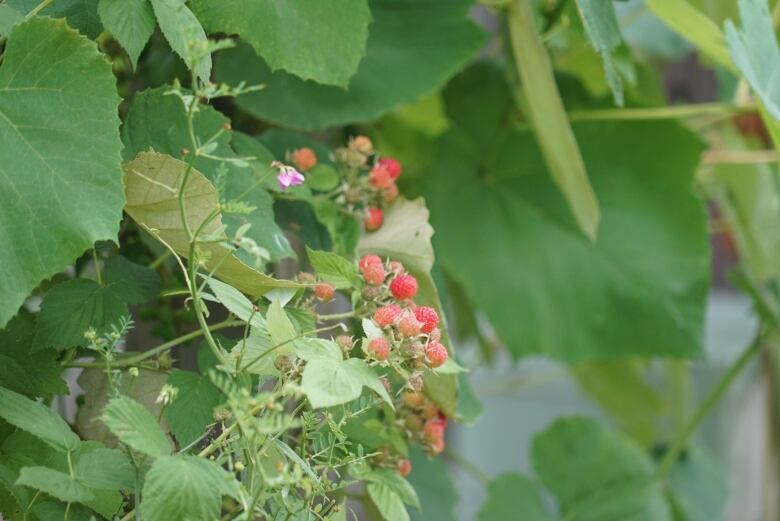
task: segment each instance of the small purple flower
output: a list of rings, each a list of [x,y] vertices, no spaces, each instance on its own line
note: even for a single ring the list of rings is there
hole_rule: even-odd
[[[281,190],[285,190],[292,186],[301,185],[305,180],[304,175],[291,166],[283,165],[279,167],[279,172],[277,176],[278,183]]]

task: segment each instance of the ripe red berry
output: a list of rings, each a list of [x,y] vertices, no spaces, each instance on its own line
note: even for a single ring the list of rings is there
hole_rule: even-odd
[[[434,418],[426,422],[423,428],[423,438],[431,442],[444,437],[446,425],[438,420],[438,418]]]
[[[382,192],[382,197],[384,202],[389,204],[396,200],[399,195],[399,190],[396,184],[392,183],[385,188]]]
[[[314,293],[317,299],[321,301],[326,302],[330,301],[333,297],[335,293],[335,290],[333,286],[325,282],[321,282],[316,285],[314,289]]]
[[[368,345],[367,350],[369,355],[375,359],[381,361],[387,360],[388,356],[389,358],[390,348],[388,343],[383,337],[379,337],[371,340]]]
[[[364,220],[364,225],[367,231],[374,231],[380,228],[383,222],[383,213],[381,209],[375,208],[367,208],[367,214]]]
[[[399,300],[411,299],[417,294],[418,286],[416,279],[410,275],[399,275],[393,279],[390,285],[390,289],[394,297]]]
[[[386,169],[389,173],[393,180],[399,177],[402,173],[402,169],[400,163],[394,158],[390,157],[386,157],[379,160],[377,164],[382,167]]]
[[[393,179],[389,171],[380,165],[377,165],[371,170],[369,179],[371,183],[375,188],[384,189],[388,187],[394,183]]]
[[[390,304],[381,307],[376,310],[373,315],[373,319],[380,328],[391,327],[400,316],[402,312],[401,308],[394,304]]]
[[[417,319],[411,311],[408,310],[403,312],[403,313],[397,327],[398,330],[404,338],[411,338],[420,334],[422,325]]]
[[[425,306],[421,306],[416,308],[414,312],[416,317],[423,325],[421,329],[423,333],[430,333],[438,326],[439,318],[437,312],[433,308]]]
[[[360,260],[358,264],[359,269],[362,271],[366,270],[369,266],[376,265],[381,265],[383,264],[382,260],[379,256],[375,255],[364,255]]]
[[[406,477],[411,473],[412,469],[412,465],[409,459],[404,458],[398,461],[398,471],[402,477]]]
[[[435,368],[444,364],[448,359],[448,352],[444,345],[438,342],[431,341],[426,347],[426,357],[430,367]]]
[[[386,274],[385,270],[382,264],[374,264],[363,270],[363,277],[365,281],[369,284],[373,286],[378,286],[383,284]]]
[[[302,171],[307,171],[317,164],[317,158],[315,152],[310,148],[304,147],[293,151],[292,158],[293,162],[298,169]]]

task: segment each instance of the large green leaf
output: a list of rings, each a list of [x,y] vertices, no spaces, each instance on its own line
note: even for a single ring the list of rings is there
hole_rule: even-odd
[[[614,59],[613,54],[622,42],[620,30],[613,3],[605,0],[577,0],[577,6],[583,22],[588,38],[593,46],[602,58],[607,79],[609,85],[616,103],[622,107],[624,99],[622,83]]]
[[[410,511],[410,516],[413,521],[433,520],[438,521],[456,521],[455,510],[459,497],[447,466],[441,458],[432,458],[425,454],[418,448],[413,448],[411,452],[412,472],[407,479],[411,484],[419,497],[420,503],[420,510],[414,509]]]
[[[545,506],[541,496],[539,486],[529,479],[523,476],[515,474],[505,474],[491,481],[488,486],[488,496],[480,509],[478,521],[493,521],[503,519],[511,519],[519,511],[523,513],[522,521],[550,521],[554,519]]]
[[[484,41],[484,35],[466,16],[472,0],[371,0],[370,6],[374,21],[371,26],[365,56],[346,90],[337,87],[317,85],[279,71],[273,73],[247,44],[222,54],[217,58],[216,71],[218,79],[231,83],[246,81],[250,84],[263,84],[267,87],[262,91],[241,96],[237,100],[240,107],[260,118],[294,128],[313,129],[375,119],[399,105],[414,102],[440,87],[478,51]]]
[[[494,133],[495,147],[485,154],[467,128],[452,129],[440,139],[434,155],[439,159],[428,172],[428,196],[435,233],[434,242],[442,266],[463,285],[472,303],[485,312],[505,344],[516,357],[534,353],[545,353],[571,362],[636,355],[698,356],[701,352],[701,338],[709,276],[709,252],[705,210],[692,190],[692,180],[702,145],[695,136],[674,122],[655,121],[577,124],[575,130],[603,210],[602,233],[595,244],[580,235],[566,205],[546,173],[545,163],[530,133],[507,130]],[[455,112],[462,102],[462,92],[446,101]]]
[[[185,521],[219,519],[222,495],[236,495],[238,484],[226,472],[213,462],[193,456],[179,455],[158,458],[147,474],[144,483],[141,506],[141,512],[145,521]]]
[[[0,36],[8,34],[14,25],[23,20],[23,15],[16,9],[6,4],[0,4]]]
[[[255,209],[244,215],[227,214],[222,216],[228,234],[233,234],[246,222],[252,226],[245,236],[253,239],[269,252],[272,261],[295,256],[288,240],[275,222],[273,207],[273,199],[260,181],[264,176],[272,183],[276,181],[269,166],[274,157],[257,141],[242,134],[224,130],[229,121],[225,116],[208,106],[203,106],[194,116],[193,124],[195,133],[203,142],[219,132],[219,136],[214,142],[216,147],[210,154],[217,157],[236,157],[230,143],[238,138],[252,142],[251,150],[240,150],[242,156],[256,157],[257,169],[241,168],[229,165],[227,175],[222,177],[221,184],[224,190],[219,196],[225,200],[239,199]],[[129,162],[139,153],[151,149],[177,158],[183,148],[191,148],[184,105],[178,97],[166,94],[167,88],[145,90],[133,98],[122,128],[122,137],[125,147],[123,156]],[[214,185],[219,177],[218,170],[223,162],[205,157],[198,157],[194,164],[197,170],[203,173]],[[249,260],[247,256],[241,260]]]
[[[359,397],[364,386],[369,387],[392,406],[392,401],[384,387],[377,376],[364,360],[354,358],[346,360],[340,360],[341,354],[336,352],[336,356],[325,356],[311,357],[303,371],[301,387],[313,408],[329,407],[346,403]]]
[[[0,380],[6,388],[29,397],[42,397],[46,398],[53,394],[68,394],[68,388],[60,376],[64,369],[58,360],[58,353],[52,349],[34,349],[35,320],[32,314],[23,310],[12,319],[0,333]]]
[[[102,273],[104,284],[108,287],[127,304],[143,304],[157,296],[160,288],[160,276],[152,269],[132,262],[120,255],[115,255],[108,259]]]
[[[724,511],[728,497],[728,486],[724,469],[717,465],[710,456],[699,447],[692,447],[680,459],[670,472],[667,480],[669,500],[677,521],[710,521],[723,519]]]
[[[150,0],[156,18],[162,32],[171,47],[184,61],[197,77],[204,81],[208,81],[211,74],[212,61],[210,55],[202,55],[207,39],[205,32],[199,21],[186,5],[185,0]]]
[[[179,254],[186,257],[189,251],[189,241],[182,222],[177,195],[180,179],[186,169],[186,164],[169,156],[152,152],[140,153],[133,161],[124,165],[127,200],[125,210],[132,218],[160,240],[167,244]],[[210,242],[200,245],[200,249],[210,254],[204,263],[207,269],[216,269],[216,276],[243,292],[257,297],[275,288],[296,288],[298,284],[291,281],[277,280],[246,265],[233,255],[231,251],[219,243]],[[212,185],[200,172],[193,170],[189,177],[185,191],[187,219],[192,229],[198,228],[218,205],[217,195]],[[213,233],[221,228],[221,220],[217,218],[201,229],[204,235]]]
[[[324,280],[330,283],[337,289],[343,289],[357,286],[360,282],[360,277],[354,264],[343,257],[334,253],[325,251],[316,251],[307,247],[307,255],[310,262],[318,275]]]
[[[655,480],[655,469],[647,454],[627,437],[608,430],[593,420],[582,418],[567,418],[558,420],[534,439],[532,451],[534,468],[542,483],[556,496],[565,517],[570,516],[582,521],[671,521],[671,515],[660,485]]]
[[[193,0],[191,4],[195,13],[210,33],[238,34],[244,41],[252,45],[256,53],[264,59],[272,71],[282,69],[303,79],[346,88],[349,80],[355,73],[364,54],[371,15],[366,0],[337,0],[326,2],[319,0],[300,0],[293,3],[283,0]]]
[[[780,53],[772,24],[772,20],[766,0],[738,0],[742,29],[738,30],[730,20],[726,22],[725,30],[730,52],[734,63],[760,99],[762,104],[775,120],[780,120],[780,60]]]
[[[222,399],[219,389],[211,383],[209,379],[196,373],[188,371],[174,370],[169,377],[167,383],[178,389],[177,397],[165,409],[165,418],[173,433],[176,437],[177,442],[182,446],[188,445],[202,435],[208,425],[214,422],[213,417],[214,408],[220,404]]]
[[[0,262],[4,272],[0,282],[0,328],[14,315],[31,290],[43,280],[64,269],[96,241],[116,239],[124,200],[120,173],[117,105],[119,101],[111,68],[94,44],[67,27],[65,21],[34,18],[14,27],[9,36],[0,73],[0,199],[3,203],[0,213]],[[74,81],[87,76],[90,81]]]
[[[156,27],[156,19],[151,5],[148,0],[99,0],[98,7],[98,13],[103,24],[112,34],[127,52],[134,67],[141,53]]]
[[[121,450],[109,448],[97,448],[79,456],[75,467],[75,474],[79,482],[91,488],[105,490],[132,490],[135,484],[136,471],[128,454]]]
[[[37,347],[52,347],[59,350],[86,344],[84,333],[92,327],[100,334],[109,332],[112,325],[118,325],[121,319],[128,314],[127,305],[111,286],[101,285],[90,279],[79,278],[70,280],[58,285],[46,294],[43,300],[36,331],[35,342]]]
[[[34,467],[25,467],[21,469],[17,484],[27,486],[44,492],[63,501],[70,502],[87,502],[94,499],[94,494],[84,485],[75,480],[65,473],[45,467],[36,466]]]
[[[70,26],[76,29],[86,36],[91,39],[96,39],[102,30],[101,22],[97,12],[98,0],[57,0],[50,3],[39,11],[39,15],[55,18],[65,18]],[[25,15],[41,4],[41,0],[7,0],[6,3]]]
[[[549,57],[535,26],[531,4],[524,0],[514,0],[509,15],[509,22],[513,53],[522,85],[522,91],[526,102],[524,106],[534,130],[550,174],[567,201],[577,223],[586,236],[595,241],[598,232],[600,217],[599,203],[591,185],[579,147],[568,120],[555,80]]]
[[[64,419],[47,407],[24,396],[4,388],[0,386],[0,417],[10,424],[35,436],[57,450],[64,451],[74,451],[79,445],[80,439],[72,431]]]
[[[156,418],[140,403],[125,396],[111,399],[104,409],[101,419],[116,436],[124,443],[136,450],[155,458],[168,455],[171,451],[170,443],[161,428]]]
[[[386,521],[409,521],[409,516],[403,501],[397,491],[385,484],[373,482],[367,485],[366,490],[369,496],[378,510]]]

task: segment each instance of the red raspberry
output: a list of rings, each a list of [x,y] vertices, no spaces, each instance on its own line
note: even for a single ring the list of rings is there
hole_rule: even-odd
[[[389,171],[380,165],[377,165],[371,170],[370,175],[370,181],[373,186],[380,189],[384,189],[388,187],[395,182],[393,180]]]
[[[416,279],[410,275],[399,275],[393,279],[390,285],[390,289],[394,297],[399,300],[404,300],[411,299],[417,294],[418,286]]]
[[[402,274],[405,270],[405,269],[402,263],[397,261],[390,261],[388,264],[388,268],[391,272],[396,274],[397,275]]]
[[[381,209],[375,208],[368,208],[366,217],[364,220],[364,225],[367,231],[374,231],[380,228],[383,222],[383,213]]]
[[[437,455],[441,453],[444,449],[446,444],[443,438],[439,438],[433,442],[431,448],[433,453]]]
[[[433,308],[425,306],[421,306],[416,308],[414,312],[417,319],[423,324],[422,328],[422,332],[426,333],[430,333],[438,326],[439,318],[437,312]]]
[[[376,265],[381,265],[383,264],[382,260],[379,256],[375,255],[365,255],[359,260],[358,266],[361,271],[365,271],[369,266]]]
[[[363,276],[365,281],[369,284],[373,286],[378,286],[383,284],[386,274],[385,270],[382,264],[376,264],[370,266],[363,271]]]
[[[333,286],[325,282],[321,282],[316,285],[314,289],[314,293],[317,299],[323,302],[327,302],[331,300],[334,296],[335,290]]]
[[[390,157],[386,157],[379,160],[377,164],[382,167],[386,169],[389,173],[392,179],[394,180],[400,176],[402,172],[401,164],[394,158]]]
[[[389,204],[396,200],[399,195],[399,190],[396,184],[392,183],[385,188],[382,192],[382,197],[384,202]]]
[[[390,304],[378,308],[373,315],[373,319],[380,328],[391,327],[400,316],[402,312],[401,308],[394,304]]]
[[[398,471],[402,477],[406,477],[411,473],[412,469],[412,465],[409,459],[404,458],[398,461]]]
[[[293,162],[300,171],[307,171],[317,164],[317,158],[315,152],[310,148],[304,147],[293,151],[292,158]]]
[[[367,348],[368,354],[377,360],[382,361],[387,360],[388,356],[389,358],[390,348],[388,343],[383,337],[378,337],[370,341]]]
[[[404,338],[411,338],[420,334],[422,324],[419,322],[411,311],[407,310],[403,314],[397,326],[398,330]]]
[[[430,342],[426,347],[426,357],[431,368],[436,368],[444,364],[448,359],[448,352],[444,345],[438,342]]]
[[[426,422],[423,428],[423,438],[431,442],[444,437],[446,426],[445,424],[438,420],[438,418],[434,418]]]

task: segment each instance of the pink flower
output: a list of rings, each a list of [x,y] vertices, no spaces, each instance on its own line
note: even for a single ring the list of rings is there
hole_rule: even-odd
[[[292,186],[301,185],[305,180],[304,175],[291,166],[284,165],[279,167],[279,172],[277,176],[278,183],[281,190],[285,190]]]

